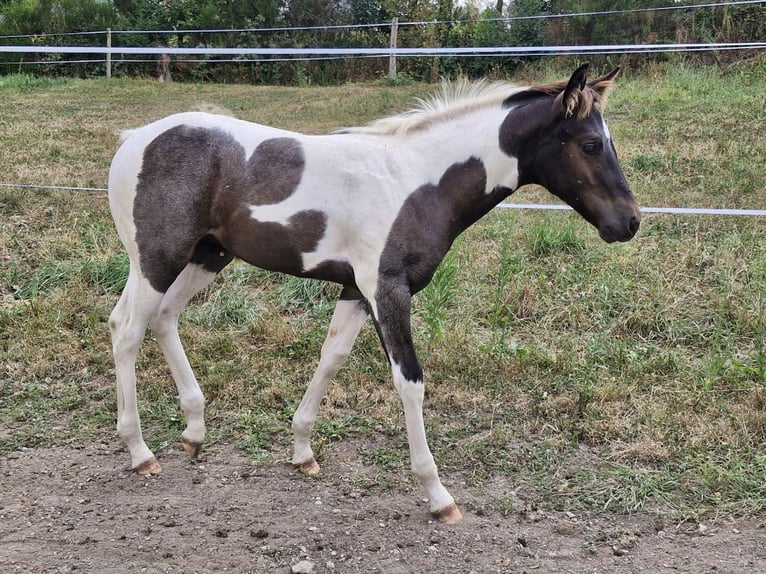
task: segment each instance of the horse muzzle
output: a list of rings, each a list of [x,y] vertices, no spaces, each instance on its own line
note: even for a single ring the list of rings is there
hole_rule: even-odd
[[[640,215],[637,209],[635,213],[629,214],[617,220],[608,221],[598,226],[599,235],[606,243],[621,242],[625,242],[631,240],[636,234],[640,226]]]

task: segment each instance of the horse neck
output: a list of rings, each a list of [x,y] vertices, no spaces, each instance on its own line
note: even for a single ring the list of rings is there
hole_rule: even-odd
[[[486,189],[487,194],[497,187],[507,188],[512,191],[518,187],[518,162],[500,149],[499,140],[499,129],[507,112],[498,106],[494,108],[479,109],[456,118],[445,119],[408,135],[405,144],[414,161],[413,165],[428,172],[428,180],[437,181],[446,170],[455,165],[464,163],[471,159],[480,160],[487,174]]]

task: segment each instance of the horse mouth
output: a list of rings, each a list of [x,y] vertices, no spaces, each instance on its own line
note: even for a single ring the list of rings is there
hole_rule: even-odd
[[[618,225],[607,224],[599,227],[599,236],[607,243],[622,242],[626,242],[632,239],[638,231],[640,226],[640,217],[636,216],[632,216],[626,223]]]

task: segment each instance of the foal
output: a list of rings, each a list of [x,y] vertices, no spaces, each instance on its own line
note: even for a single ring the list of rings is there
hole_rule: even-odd
[[[183,307],[235,257],[265,269],[339,283],[343,286],[317,368],[293,419],[294,464],[308,474],[319,470],[308,440],[328,383],[342,365],[366,319],[371,316],[392,369],[393,383],[403,404],[412,468],[427,493],[432,514],[442,522],[456,522],[462,515],[440,480],[426,440],[422,410],[424,393],[423,374],[414,350],[410,324],[410,297],[425,287],[457,236],[523,184],[539,183],[574,208],[609,242],[630,240],[639,228],[640,213],[622,173],[601,110],[617,70],[587,84],[587,63],[576,70],[567,82],[519,89],[503,84],[466,84],[422,104],[417,110],[331,135],[309,136],[216,115],[189,113],[174,115],[129,132],[113,160],[109,176],[109,200],[116,227],[131,262],[126,288],[110,317],[118,396],[118,433],[127,444],[133,468],[140,474],[159,473],[160,465],[143,440],[137,408],[135,362],[147,325],[151,328],[171,369],[187,424],[181,436],[187,453],[196,455],[205,437],[204,399],[178,336],[178,317]]]

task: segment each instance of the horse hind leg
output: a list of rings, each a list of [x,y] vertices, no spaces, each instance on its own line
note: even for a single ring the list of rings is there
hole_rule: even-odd
[[[319,364],[293,417],[292,428],[294,436],[294,446],[293,465],[306,474],[317,474],[320,469],[310,445],[310,436],[322,399],[326,393],[330,381],[335,375],[347,358],[362,327],[368,316],[367,305],[358,299],[341,299],[337,303],[325,341],[322,347]]]
[[[194,457],[198,454],[206,433],[204,418],[205,399],[194,374],[185,352],[178,333],[178,321],[180,313],[193,296],[209,285],[221,269],[232,260],[232,256],[217,245],[205,240],[198,245],[193,261],[184,268],[162,298],[155,314],[150,321],[151,327],[170,369],[178,391],[181,410],[188,424],[182,434],[182,444],[188,455]]]
[[[154,455],[144,442],[142,434],[139,414],[137,405],[135,364],[148,322],[160,304],[163,294],[152,288],[149,282],[141,273],[137,264],[132,264],[126,286],[109,319],[115,365],[118,404],[117,431],[129,450],[132,468],[143,475],[160,473],[161,468]]]

